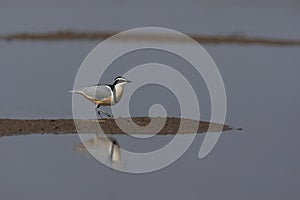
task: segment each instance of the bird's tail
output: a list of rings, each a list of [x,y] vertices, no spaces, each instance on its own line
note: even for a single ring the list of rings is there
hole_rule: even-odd
[[[73,93],[81,94],[83,92],[79,90],[72,90],[68,92]]]

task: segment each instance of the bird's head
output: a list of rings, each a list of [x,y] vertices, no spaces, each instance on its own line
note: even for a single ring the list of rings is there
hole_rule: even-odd
[[[121,76],[119,76],[115,78],[114,81],[113,85],[124,85],[131,82],[132,81],[128,80],[125,78]]]

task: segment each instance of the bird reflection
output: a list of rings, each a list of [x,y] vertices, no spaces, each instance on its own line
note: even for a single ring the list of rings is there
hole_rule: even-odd
[[[75,145],[75,150],[79,152],[82,152],[87,150],[87,149],[98,159],[102,161],[105,161],[117,167],[120,163],[121,159],[120,146],[115,138],[111,137],[101,137],[97,135],[96,135],[92,137],[92,138],[85,141],[80,144]]]

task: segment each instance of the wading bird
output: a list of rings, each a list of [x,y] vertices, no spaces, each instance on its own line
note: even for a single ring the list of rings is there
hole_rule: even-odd
[[[113,116],[109,114],[100,108],[100,106],[111,106],[117,104],[121,99],[123,92],[124,87],[126,84],[132,82],[121,76],[119,76],[114,79],[114,83],[112,84],[99,84],[90,86],[77,90],[70,91],[70,92],[80,94],[84,96],[84,97],[92,102],[96,105],[95,108],[96,111],[100,117],[102,119],[101,112],[108,116],[108,117],[112,117]]]

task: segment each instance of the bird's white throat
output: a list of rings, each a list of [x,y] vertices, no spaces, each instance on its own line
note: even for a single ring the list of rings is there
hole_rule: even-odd
[[[126,83],[120,83],[115,85],[115,90],[114,88],[115,92],[115,103],[119,102],[123,94],[124,87]]]

